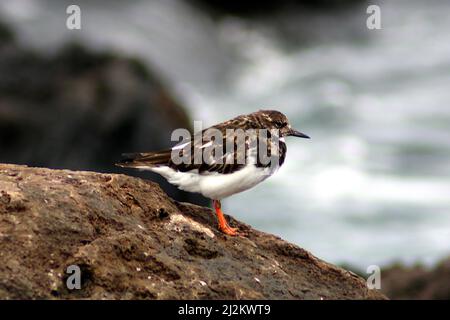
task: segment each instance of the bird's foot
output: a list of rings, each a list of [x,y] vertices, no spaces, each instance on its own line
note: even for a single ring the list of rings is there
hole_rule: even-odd
[[[223,233],[231,236],[235,236],[240,235],[237,228],[233,228],[229,226],[227,222],[221,209],[221,204],[219,200],[213,200],[213,204],[217,215],[218,221],[218,229]]]
[[[236,236],[240,234],[238,231],[238,228],[233,228],[228,225],[219,225],[219,230],[225,234],[232,236]]]

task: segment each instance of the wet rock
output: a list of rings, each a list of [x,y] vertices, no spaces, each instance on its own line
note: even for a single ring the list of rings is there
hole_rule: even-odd
[[[90,298],[125,299],[384,299],[383,295],[375,290],[368,290],[364,280],[356,275],[318,259],[308,252],[275,236],[258,231],[230,217],[230,224],[247,233],[248,237],[228,237],[217,231],[215,218],[211,209],[171,200],[156,183],[124,175],[37,168],[13,165],[0,165],[0,299],[67,299]],[[77,265],[81,271],[81,289],[69,290],[65,284],[68,280],[67,267]]]

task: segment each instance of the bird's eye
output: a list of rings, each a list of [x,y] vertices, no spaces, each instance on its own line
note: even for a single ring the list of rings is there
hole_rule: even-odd
[[[287,125],[284,121],[278,120],[276,122],[275,120],[275,124],[278,128],[282,128]]]

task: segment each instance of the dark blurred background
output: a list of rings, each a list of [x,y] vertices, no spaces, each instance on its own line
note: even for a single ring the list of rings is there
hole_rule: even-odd
[[[232,197],[224,201],[225,211],[261,230],[277,234],[311,251],[321,258],[364,274],[369,265],[379,265],[383,268],[382,284],[389,296],[403,298],[450,298],[450,211],[450,2],[409,0],[383,1],[345,0],[226,1],[178,0],[96,1],[18,0],[0,2],[0,162],[59,168],[127,173],[155,180],[174,198],[204,205],[209,202],[199,196],[180,192],[155,175],[122,170],[113,166],[123,152],[146,151],[171,147],[170,134],[177,127],[191,128],[194,120],[203,120],[205,127],[238,115],[264,108],[275,108],[287,114],[294,126],[312,136],[311,142],[288,140],[288,159],[278,174],[250,191]],[[381,7],[381,31],[366,28],[367,6],[375,3]],[[68,30],[66,9],[72,3],[81,7],[81,30]]]

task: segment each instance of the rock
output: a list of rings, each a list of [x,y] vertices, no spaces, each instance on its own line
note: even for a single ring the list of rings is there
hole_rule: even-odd
[[[382,270],[382,292],[392,299],[414,299],[437,300],[450,300],[450,258],[446,258],[433,268],[429,268],[419,265],[408,267],[398,264],[393,265]]]
[[[112,299],[385,299],[382,294],[374,290],[368,290],[363,279],[352,273],[320,260],[308,252],[275,236],[258,231],[230,217],[230,224],[247,233],[248,237],[228,237],[217,231],[215,217],[210,209],[172,200],[155,183],[130,176],[38,168],[1,164],[0,169],[0,270],[0,299],[75,299],[79,298]],[[70,290],[66,288],[67,268],[76,264],[81,270],[81,290]]]
[[[77,44],[71,44],[50,56],[40,54],[21,47],[14,42],[12,33],[4,26],[0,24],[0,151],[0,162],[21,164],[54,168],[64,168],[76,170],[89,170],[105,172],[120,172],[113,164],[121,159],[121,153],[150,151],[164,149],[174,144],[170,140],[172,131],[177,128],[191,128],[191,122],[183,107],[175,99],[156,73],[136,59],[116,56],[108,52],[92,52]],[[208,203],[205,198],[183,192],[171,186],[158,176],[149,173],[171,196],[181,201],[188,201],[200,204]],[[139,172],[134,171],[129,174],[143,176]]]
[[[14,36],[12,32],[5,24],[0,21],[0,47],[3,45],[5,45],[13,41]]]

